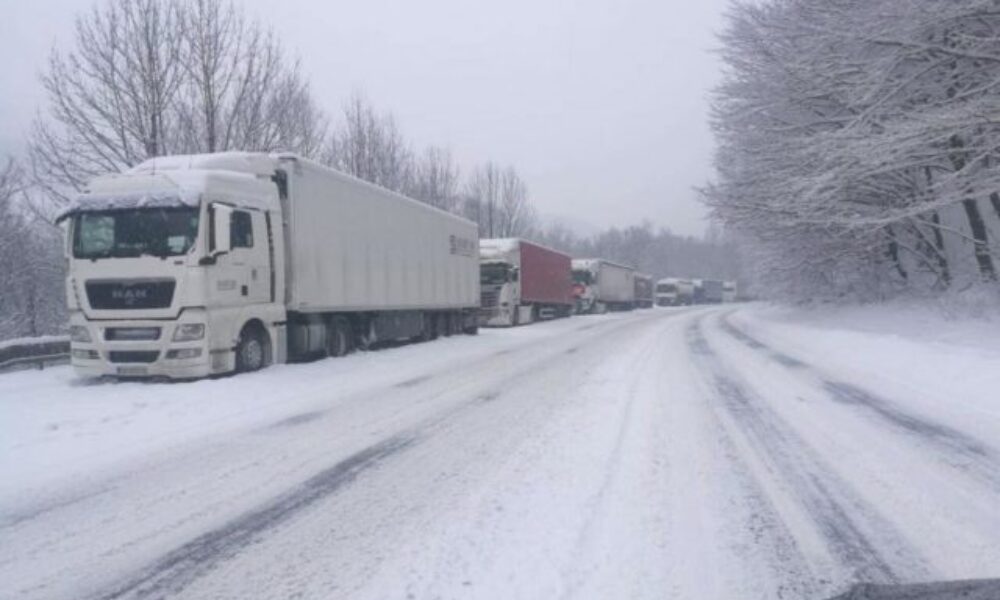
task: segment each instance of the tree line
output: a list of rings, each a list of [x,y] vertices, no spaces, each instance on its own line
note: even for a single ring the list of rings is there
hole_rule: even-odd
[[[935,293],[997,283],[1000,266],[1000,134],[1000,1],[986,0],[769,0],[731,4],[727,25],[721,37],[725,78],[714,94],[713,125],[718,145],[715,180],[702,191],[716,219],[740,240],[759,292],[775,297],[826,297],[879,299],[903,293]]]
[[[57,331],[64,323],[63,263],[58,231],[51,225],[52,216],[96,176],[124,171],[150,158],[165,155],[239,151],[291,151],[476,222],[483,238],[524,236],[580,256],[600,256],[634,264],[655,275],[697,273],[696,264],[721,266],[722,244],[680,237],[648,225],[607,231],[591,238],[579,237],[560,225],[543,225],[530,199],[528,186],[513,166],[487,161],[463,174],[447,147],[433,146],[417,150],[404,136],[392,113],[377,110],[361,93],[354,93],[334,118],[320,107],[298,62],[287,53],[276,36],[226,0],[106,0],[77,16],[72,45],[52,52],[41,78],[48,101],[30,128],[27,154],[18,161],[7,159],[0,181],[0,283],[6,291],[0,298],[0,338]]]

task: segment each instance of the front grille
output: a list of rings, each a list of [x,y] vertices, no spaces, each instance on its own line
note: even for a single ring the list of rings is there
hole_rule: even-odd
[[[105,329],[105,340],[112,341],[154,341],[159,339],[161,334],[161,328],[157,327],[114,327]]]
[[[109,351],[109,360],[113,363],[153,363],[159,358],[159,351]]]
[[[490,290],[488,291],[481,291],[481,307],[486,308],[493,307],[497,305],[499,296],[499,292]]]
[[[134,280],[132,281],[88,281],[85,285],[87,296],[91,307],[95,309],[144,309],[167,308],[171,305],[176,284],[175,280]]]

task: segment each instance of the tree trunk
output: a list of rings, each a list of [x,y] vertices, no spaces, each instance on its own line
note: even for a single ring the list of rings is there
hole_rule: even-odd
[[[994,265],[988,244],[987,230],[979,207],[975,199],[968,198],[962,202],[969,223],[975,246],[975,255],[982,277],[989,281],[996,281],[997,277]]]
[[[970,188],[964,191],[965,198],[962,202],[974,241],[974,252],[982,278],[988,281],[996,281],[997,277],[994,265],[988,244],[988,233],[981,212]],[[964,151],[964,140],[958,135],[953,135],[950,140],[950,146],[957,151],[950,156],[956,173],[964,169],[967,163],[966,151]]]
[[[935,210],[931,216],[937,259],[941,272],[942,280],[946,288],[950,286],[951,282],[950,270],[945,252],[945,246],[943,236],[940,227],[941,222],[939,213]]]
[[[908,273],[900,262],[899,251],[899,245],[891,225],[887,225],[885,229],[889,240],[887,251],[887,253],[897,271],[904,281],[908,281]]]

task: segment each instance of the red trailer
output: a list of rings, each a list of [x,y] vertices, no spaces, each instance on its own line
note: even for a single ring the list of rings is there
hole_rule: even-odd
[[[571,256],[525,240],[510,238],[506,239],[486,239],[480,241],[481,279],[481,291],[482,295],[480,323],[485,326],[510,326],[532,322],[537,320],[567,316],[571,313],[574,302],[571,275]]]

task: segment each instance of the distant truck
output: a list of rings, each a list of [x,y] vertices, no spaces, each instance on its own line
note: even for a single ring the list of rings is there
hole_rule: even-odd
[[[701,289],[702,303],[709,304],[716,304],[724,302],[724,285],[722,281],[716,280],[702,280],[701,285]]]
[[[511,326],[570,315],[574,307],[571,273],[571,256],[525,240],[517,239],[483,239],[479,245],[481,298],[480,326]]]
[[[736,302],[738,297],[737,286],[736,281],[725,281],[723,284],[723,302],[728,303]]]
[[[680,305],[677,279],[673,278],[665,278],[657,281],[655,292],[655,297],[656,305],[663,307]]]
[[[652,276],[636,272],[634,275],[635,296],[634,307],[646,309],[654,307],[654,289]]]
[[[573,290],[576,302],[576,310],[578,314],[599,313],[630,310],[634,307],[635,297],[634,269],[602,259],[574,259],[572,262]]]
[[[695,285],[692,281],[675,278],[666,278],[658,281],[656,287],[656,304],[659,306],[684,306],[692,304],[694,300]]]
[[[153,158],[122,174],[97,178],[59,219],[67,222],[69,260],[67,282],[73,367],[84,375],[190,378],[234,371],[250,371],[287,360],[348,353],[354,348],[386,340],[419,339],[477,331],[480,295],[479,242],[476,224],[292,154],[231,153]]]

